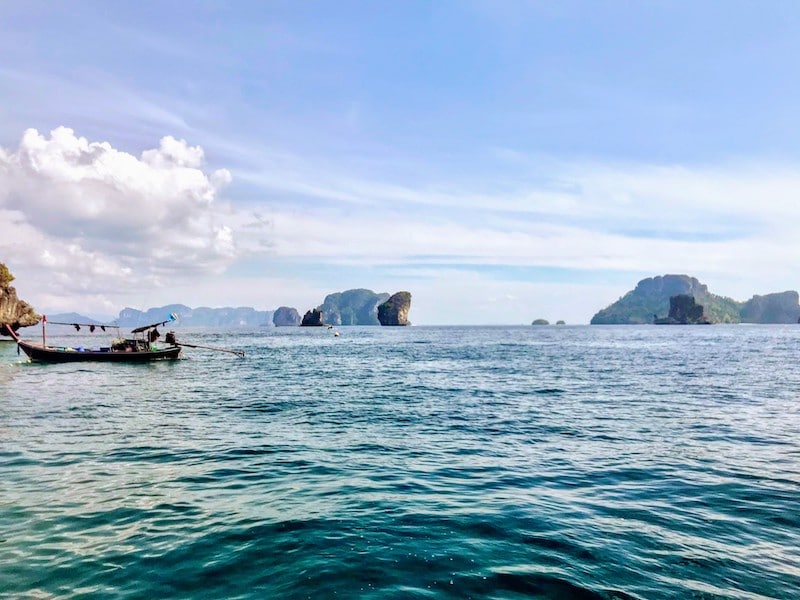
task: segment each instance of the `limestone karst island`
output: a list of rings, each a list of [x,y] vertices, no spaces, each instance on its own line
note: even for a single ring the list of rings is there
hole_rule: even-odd
[[[300,323],[301,326],[311,326],[332,325],[336,326],[363,325],[400,326],[409,325],[408,316],[411,304],[411,293],[404,291],[398,292],[390,296],[388,293],[377,294],[367,289],[354,289],[343,292],[331,294],[326,297],[322,305],[306,312]]]
[[[166,314],[176,314],[182,326],[199,327],[329,326],[410,326],[411,294],[405,290],[392,295],[361,288],[329,294],[320,305],[310,309],[302,316],[295,307],[282,306],[273,311],[269,310],[260,311],[251,307],[191,308],[182,304],[172,304],[151,308],[145,311],[127,307],[121,310],[113,324],[123,327],[136,327],[145,322],[157,322]],[[19,299],[15,288],[10,285],[15,278],[4,264],[0,262],[0,324],[7,323],[13,330],[38,324],[42,318],[30,304]],[[48,320],[67,322],[98,323],[90,318],[76,313],[48,314]]]
[[[594,315],[590,324],[703,324],[726,323],[757,323],[772,324],[800,322],[800,298],[797,291],[787,291],[754,296],[748,300],[742,302],[712,293],[694,277],[670,274],[641,280],[636,287],[618,300]]]
[[[707,285],[688,275],[667,274],[643,279],[633,289],[608,306],[598,311],[591,319],[591,325],[614,324],[698,324],[739,323],[786,324],[800,322],[800,295],[794,290],[753,296],[744,302],[710,292]],[[180,304],[171,304],[142,311],[125,307],[113,323],[123,327],[135,327],[144,322],[156,322],[166,314],[176,313],[182,325],[192,327],[404,326],[410,325],[411,294],[407,290],[394,293],[376,293],[368,289],[358,288],[330,294],[318,305],[302,313],[295,308],[287,306],[260,311],[250,307],[193,308]],[[30,304],[18,298],[16,290],[11,284],[15,278],[4,264],[0,262],[0,323],[7,323],[13,330],[38,324],[42,318]],[[90,318],[74,313],[52,315],[48,314],[48,320],[92,322]],[[536,318],[531,325],[550,325],[546,319]],[[560,320],[555,324],[563,325],[565,321]]]

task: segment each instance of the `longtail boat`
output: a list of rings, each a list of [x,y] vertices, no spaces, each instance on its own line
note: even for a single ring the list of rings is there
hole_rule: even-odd
[[[174,313],[165,321],[144,326],[132,330],[132,337],[115,339],[110,346],[91,349],[82,347],[50,346],[46,344],[46,316],[42,322],[42,344],[34,343],[20,339],[11,326],[7,325],[0,326],[6,330],[24,353],[33,361],[44,362],[146,362],[160,360],[171,360],[179,358],[182,348],[171,331],[165,338],[169,345],[161,349],[153,344],[161,336],[156,328],[177,319]],[[51,322],[51,324],[66,325],[74,325],[79,331],[82,324],[72,323],[59,323]],[[93,331],[96,325],[92,324],[84,324]]]

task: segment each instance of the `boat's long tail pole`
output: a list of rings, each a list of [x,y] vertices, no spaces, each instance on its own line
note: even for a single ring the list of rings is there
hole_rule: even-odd
[[[245,353],[242,351],[233,350],[220,348],[201,345],[197,345],[184,343],[180,342],[176,342],[175,345],[177,346],[193,348],[206,349],[216,351],[224,352],[233,354],[241,358],[245,358]]]
[[[12,328],[11,325],[3,323],[4,324],[0,324],[0,330],[5,329],[12,338],[17,342],[21,341],[20,340],[16,333]]]

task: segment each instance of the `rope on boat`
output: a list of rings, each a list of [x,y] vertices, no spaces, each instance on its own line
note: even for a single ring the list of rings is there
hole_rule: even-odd
[[[85,327],[89,328],[90,332],[94,332],[96,328],[100,328],[101,330],[105,332],[106,328],[113,328],[118,330],[121,328],[117,325],[89,323],[78,323],[72,322],[70,323],[64,322],[46,321],[46,323],[53,325],[62,325],[75,327],[76,331],[80,331],[80,327]]]

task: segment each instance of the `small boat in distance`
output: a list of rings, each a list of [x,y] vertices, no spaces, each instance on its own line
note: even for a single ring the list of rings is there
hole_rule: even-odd
[[[177,316],[173,314],[167,320],[134,329],[131,338],[119,338],[113,341],[110,346],[96,349],[88,349],[81,347],[47,346],[46,341],[46,316],[42,321],[42,344],[24,341],[18,337],[15,331],[7,323],[0,326],[7,331],[18,345],[32,361],[45,362],[146,362],[158,360],[171,360],[179,358],[182,348],[171,331],[165,338],[170,345],[164,348],[158,348],[153,344],[160,336],[157,327],[176,320]],[[73,325],[78,331],[83,324],[54,322],[51,324]],[[96,325],[86,325],[93,331]],[[101,326],[105,330],[107,326]]]

